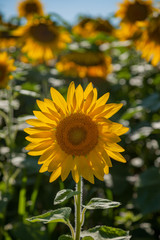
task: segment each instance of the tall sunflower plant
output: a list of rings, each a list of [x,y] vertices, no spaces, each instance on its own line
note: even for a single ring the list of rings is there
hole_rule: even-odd
[[[85,214],[87,210],[104,209],[117,208],[121,203],[96,197],[91,199],[85,206],[82,199],[83,189],[83,178],[93,184],[95,179],[104,180],[104,175],[109,173],[109,169],[112,165],[111,159],[124,163],[126,162],[125,158],[120,154],[125,150],[119,144],[121,135],[125,134],[129,129],[118,123],[109,120],[115,113],[119,111],[123,104],[107,103],[109,96],[109,92],[98,98],[97,90],[90,82],[84,90],[80,84],[76,88],[74,82],[71,82],[68,88],[67,96],[66,100],[55,88],[51,88],[50,91],[52,100],[44,98],[44,101],[37,100],[37,104],[40,110],[38,111],[33,111],[35,118],[26,120],[30,126],[24,130],[28,135],[25,139],[30,142],[26,147],[29,155],[34,156],[40,156],[38,163],[41,165],[40,172],[50,172],[50,184],[60,177],[63,182],[71,174],[76,186],[76,190],[68,189],[64,189],[58,192],[54,199],[54,205],[64,204],[63,202],[73,197],[75,208],[75,222],[74,227],[70,221],[71,207],[64,207],[49,211],[41,215],[35,216],[27,219],[30,223],[40,222],[44,224],[53,223],[64,223],[70,228],[70,234],[60,236],[57,240],[80,240],[117,239],[126,240],[130,239],[129,233],[121,229],[107,226],[96,226],[87,230],[83,230],[85,219]]]

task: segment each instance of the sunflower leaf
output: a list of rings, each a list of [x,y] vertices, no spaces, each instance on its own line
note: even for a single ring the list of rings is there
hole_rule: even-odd
[[[94,240],[94,238],[90,236],[85,236],[87,237],[82,238],[82,240]]]
[[[71,208],[67,207],[63,207],[65,208],[61,208],[54,210],[52,210],[43,214],[33,217],[26,219],[30,222],[41,222],[45,224],[53,222],[61,222],[67,224],[71,212]]]
[[[83,206],[85,208],[90,210],[95,209],[105,209],[112,208],[120,206],[120,203],[118,202],[111,201],[107,199],[97,198],[92,198],[87,205]]]
[[[72,197],[81,193],[78,191],[74,191],[70,189],[66,189],[59,191],[56,195],[56,196],[54,200],[54,205],[59,204]]]
[[[60,240],[73,240],[73,238],[71,236],[67,235],[62,235],[57,239]]]
[[[128,235],[130,234],[129,233],[123,230],[118,228],[114,228],[105,226],[97,226],[81,233],[82,240],[93,240],[91,239],[98,240],[105,240],[103,239],[112,240],[128,240],[132,237]]]

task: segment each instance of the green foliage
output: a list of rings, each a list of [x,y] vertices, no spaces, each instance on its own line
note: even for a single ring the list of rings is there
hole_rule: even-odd
[[[74,191],[70,189],[64,189],[60,191],[56,194],[56,196],[54,200],[54,205],[59,204],[72,197],[79,194],[79,193],[78,191]]]
[[[85,240],[102,240],[106,239],[111,240],[109,239],[116,240],[129,240],[130,238],[129,233],[125,231],[117,228],[115,228],[104,226],[97,226],[93,228],[92,228],[87,231],[82,232],[82,239]]]
[[[138,196],[136,202],[140,210],[143,214],[147,214],[158,211],[160,210],[160,200],[159,202],[160,196],[160,170],[154,167],[152,167],[140,175],[140,180],[138,190]]]
[[[33,223],[37,222],[41,222],[45,224],[55,222],[67,223],[69,219],[69,217],[71,213],[71,208],[67,207],[63,208],[57,209],[56,210],[52,210],[43,214],[33,217],[27,219],[28,221]]]
[[[112,208],[120,206],[120,203],[118,202],[111,201],[107,199],[97,198],[92,198],[87,205],[83,206],[84,208],[89,210],[98,209],[105,209]]]
[[[71,236],[67,235],[63,235],[59,237],[58,240],[73,240],[73,238]]]

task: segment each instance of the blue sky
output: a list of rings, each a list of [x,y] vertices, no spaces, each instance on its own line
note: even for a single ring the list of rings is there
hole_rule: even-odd
[[[78,15],[81,14],[88,14],[95,17],[101,16],[102,17],[107,17],[114,13],[117,9],[118,7],[117,3],[123,1],[121,0],[70,0],[41,0],[44,6],[45,12],[48,13],[54,12],[57,13],[67,21],[70,23],[74,23],[76,20]],[[7,20],[10,17],[15,16],[17,12],[17,5],[20,0],[0,0],[0,10],[4,15]]]

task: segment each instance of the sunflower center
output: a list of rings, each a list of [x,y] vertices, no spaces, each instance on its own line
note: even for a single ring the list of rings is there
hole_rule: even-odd
[[[107,21],[99,20],[99,22],[95,22],[95,30],[98,31],[106,33],[111,33],[111,32],[113,29],[112,25]]]
[[[95,66],[101,64],[103,64],[104,61],[103,56],[97,53],[96,54],[91,52],[83,53],[78,53],[74,52],[76,53],[71,53],[71,54],[67,56],[68,60],[72,61],[77,64],[83,66]]]
[[[6,75],[7,71],[6,65],[5,65],[1,63],[0,64],[0,82],[3,81]]]
[[[145,20],[148,16],[150,12],[150,10],[149,8],[146,4],[142,3],[136,1],[136,2],[128,6],[128,8],[126,14],[126,18],[131,22],[141,21]]]
[[[30,28],[30,33],[31,35],[36,41],[44,43],[48,43],[54,41],[57,36],[57,35],[50,27],[50,26],[45,23],[39,23],[38,25],[32,26]]]
[[[25,11],[28,13],[38,13],[38,8],[37,4],[33,2],[34,3],[27,3],[25,6]]]
[[[68,154],[77,155],[85,155],[89,153],[97,144],[98,140],[98,130],[97,126],[92,120],[90,117],[84,114],[79,113],[75,113],[65,118],[61,121],[57,127],[56,132],[56,138],[58,143],[63,151],[64,151]]]
[[[159,44],[160,42],[160,36],[159,38],[160,34],[160,24],[159,26],[160,22],[160,18],[156,19],[157,18],[153,19],[150,23],[150,24],[147,29],[148,31],[148,35],[150,40],[152,40],[157,43]]]

